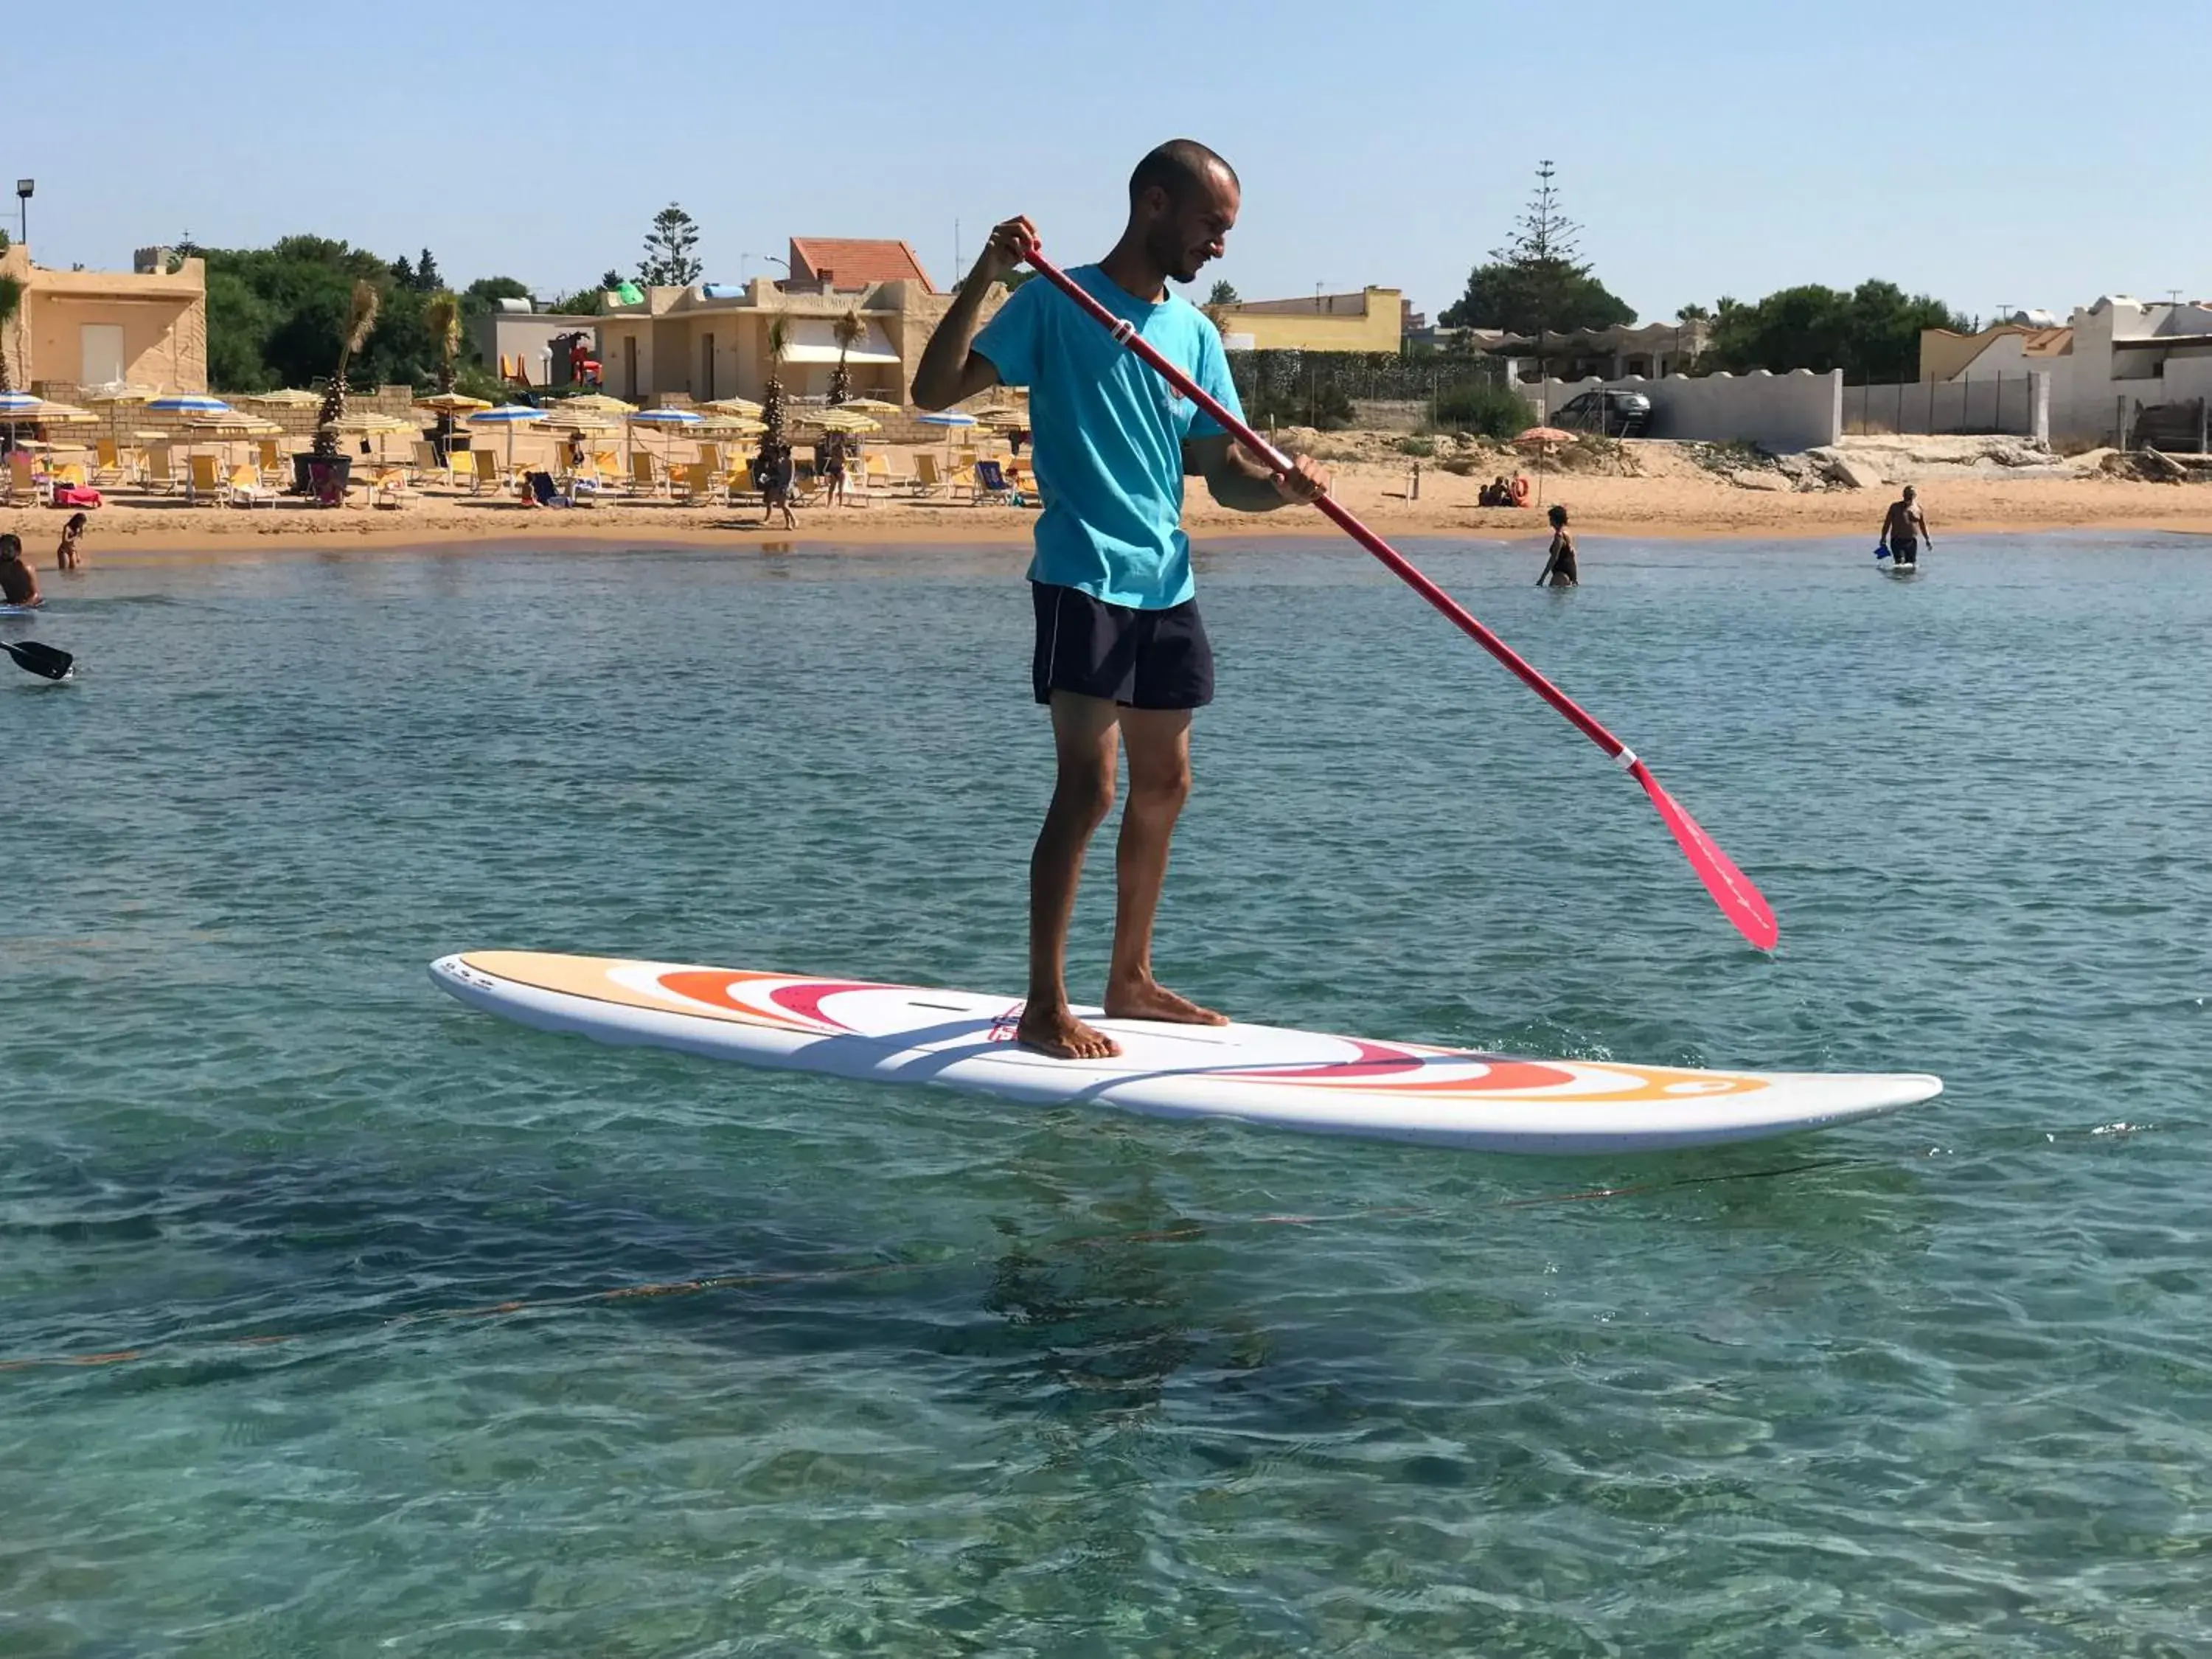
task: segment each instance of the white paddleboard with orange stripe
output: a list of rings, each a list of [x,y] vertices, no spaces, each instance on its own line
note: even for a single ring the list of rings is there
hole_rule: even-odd
[[[1751,1073],[1515,1057],[1240,1024],[1212,1029],[1110,1019],[1078,1011],[1121,1044],[1122,1054],[1103,1061],[1057,1061],[1018,1048],[1012,1042],[1019,1002],[969,993],[646,961],[496,951],[450,955],[432,964],[433,981],[460,1000],[524,1024],[613,1043],[646,1045],[751,1065],[878,1082],[929,1084],[1037,1103],[1086,1102],[1166,1116],[1228,1118],[1304,1131],[1518,1152],[1612,1152],[1752,1139],[1828,1126],[1906,1107],[1939,1094],[1941,1080],[1925,1074]]]

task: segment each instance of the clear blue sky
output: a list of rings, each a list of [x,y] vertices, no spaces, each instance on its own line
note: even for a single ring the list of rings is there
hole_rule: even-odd
[[[1691,301],[1881,275],[1982,314],[2003,303],[2064,308],[2106,291],[2212,295],[2212,217],[2194,171],[2212,31],[2182,6],[2102,21],[2091,7],[1942,0],[1818,9],[1790,3],[1589,4],[1222,3],[751,8],[554,0],[450,9],[434,29],[422,8],[114,1],[94,29],[25,21],[0,118],[0,181],[35,175],[30,240],[44,263],[123,266],[134,246],[179,238],[235,246],[308,230],[398,256],[432,247],[449,280],[508,273],[549,294],[635,264],[650,216],[673,198],[699,219],[708,277],[734,282],[793,234],[905,237],[946,283],[958,218],[968,258],[992,220],[1027,210],[1063,261],[1101,252],[1118,227],[1128,167],[1162,137],[1199,137],[1231,157],[1245,182],[1243,216],[1218,273],[1252,299],[1373,283],[1400,288],[1431,313],[1458,295],[1470,265],[1505,238],[1540,158],[1549,155],[1598,276],[1650,320]]]

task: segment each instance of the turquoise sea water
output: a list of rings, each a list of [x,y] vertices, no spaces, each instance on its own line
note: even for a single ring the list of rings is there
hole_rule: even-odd
[[[1949,1092],[1911,1114],[1761,1147],[1569,1162],[1486,1158],[769,1075],[524,1031],[449,1003],[422,965],[470,945],[590,951],[1018,990],[1024,859],[1048,782],[1017,552],[710,550],[317,557],[55,578],[52,614],[0,629],[79,652],[80,678],[55,688],[0,665],[10,897],[0,927],[0,1361],[131,1357],[0,1370],[0,1655],[252,1655],[2203,1653],[2212,1643],[2212,1300],[2203,1215],[2212,1165],[2211,548],[2178,538],[1943,539],[1914,586],[1877,578],[1863,544],[1638,544],[1592,537],[1580,592],[1538,592],[1531,550],[1432,544],[1407,550],[1636,748],[1774,902],[1784,940],[1771,960],[1736,944],[1632,783],[1388,576],[1340,542],[1215,544],[1200,566],[1223,672],[1161,923],[1162,977],[1246,1017],[1383,1036],[1688,1064],[1936,1070]],[[1097,985],[1110,897],[1100,861],[1078,918],[1077,984]]]

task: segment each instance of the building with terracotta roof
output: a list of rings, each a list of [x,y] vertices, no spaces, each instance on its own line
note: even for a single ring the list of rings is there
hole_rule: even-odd
[[[779,282],[763,276],[742,285],[705,283],[686,288],[652,287],[634,304],[605,295],[599,323],[599,356],[605,389],[628,402],[706,402],[734,397],[758,399],[766,384],[769,328],[781,319],[787,337],[780,377],[789,395],[801,398],[823,397],[842,358],[854,394],[907,404],[921,352],[951,305],[953,295],[938,292],[905,242],[792,239],[793,276]],[[838,324],[849,316],[862,325],[860,337],[845,347],[836,339]],[[996,285],[982,307],[986,319],[1003,302],[1006,290]]]
[[[884,283],[915,283],[925,294],[937,291],[914,249],[905,240],[793,237],[789,240],[788,282],[793,287],[810,284],[825,291],[864,289]]]

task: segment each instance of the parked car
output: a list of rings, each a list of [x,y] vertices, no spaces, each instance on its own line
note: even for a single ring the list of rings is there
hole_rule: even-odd
[[[1552,415],[1552,423],[1566,430],[1591,432],[1616,439],[1644,436],[1650,422],[1651,404],[1648,395],[1632,391],[1605,389],[1580,393]]]

